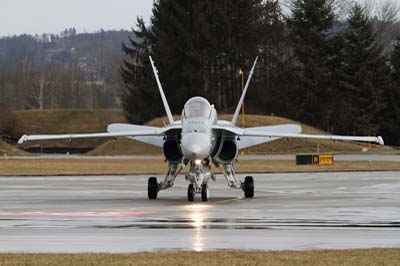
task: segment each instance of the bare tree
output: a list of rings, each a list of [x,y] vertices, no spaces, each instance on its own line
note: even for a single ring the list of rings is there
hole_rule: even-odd
[[[326,2],[328,6],[331,6],[336,16],[339,20],[345,19],[349,13],[349,11],[351,7],[354,2],[354,0],[327,0]],[[279,2],[282,8],[282,14],[287,17],[290,16],[290,8],[295,0],[280,0]]]
[[[398,21],[400,12],[400,5],[398,1],[392,0],[385,0],[378,4],[378,8],[376,12],[379,20],[380,20],[387,23],[395,23]]]
[[[397,28],[395,24],[398,22],[400,11],[400,3],[396,0],[384,0],[377,4],[375,13],[379,21],[377,30],[378,38],[379,43],[385,47],[386,47],[391,51],[392,47],[391,46],[391,41],[395,38],[398,33]]]
[[[44,71],[40,74],[40,75],[34,90],[34,94],[33,97],[35,100],[39,109],[42,110],[44,109],[44,95],[45,87],[47,83],[46,75]]]
[[[354,2],[354,0],[331,0],[335,15],[339,20],[343,20],[346,19],[350,11],[350,9],[352,5]]]
[[[22,108],[22,109],[26,107],[26,105],[29,105],[30,96],[29,98],[31,88],[32,78],[32,61],[31,57],[25,54],[21,60],[20,66],[20,70],[16,72],[16,78],[19,84],[17,84],[16,101],[15,101],[17,110]]]

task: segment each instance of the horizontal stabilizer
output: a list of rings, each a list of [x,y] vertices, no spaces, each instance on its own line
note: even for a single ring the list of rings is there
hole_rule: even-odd
[[[280,139],[280,137],[270,137],[272,136],[264,137],[250,137],[242,136],[244,137],[240,137],[240,139],[238,142],[238,150],[243,149],[258,145],[269,142],[275,141]],[[299,125],[290,124],[288,125],[266,126],[261,127],[257,127],[251,128],[251,130],[263,132],[265,131],[270,132],[278,132],[293,133],[297,133],[295,134],[301,133],[302,129]]]
[[[107,131],[110,132],[135,131],[133,130],[146,130],[157,129],[157,127],[144,126],[140,125],[124,124],[112,124],[108,126]],[[154,146],[162,148],[164,144],[164,136],[139,136],[135,137],[126,137],[134,140]]]

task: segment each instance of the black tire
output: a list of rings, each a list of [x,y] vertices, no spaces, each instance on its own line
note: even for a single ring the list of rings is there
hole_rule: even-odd
[[[188,187],[188,192],[187,197],[188,195],[188,200],[189,202],[193,202],[195,198],[195,189],[193,184],[190,184]]]
[[[150,177],[148,180],[148,198],[151,199],[157,199],[158,193],[158,185],[157,178],[155,177]]]
[[[247,176],[245,179],[244,185],[243,187],[244,193],[246,198],[253,198],[254,196],[254,180],[252,176]]]
[[[203,184],[202,186],[201,193],[202,200],[203,202],[207,202],[209,197],[209,191],[208,186],[207,184]]]

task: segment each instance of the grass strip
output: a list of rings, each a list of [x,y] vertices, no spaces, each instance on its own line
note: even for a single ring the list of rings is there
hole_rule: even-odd
[[[119,175],[142,174],[164,174],[167,170],[167,163],[157,160],[138,160],[108,159],[0,159],[0,176],[41,176],[64,175]],[[244,160],[237,163],[237,173],[274,173],[309,172],[331,172],[354,171],[400,171],[400,163],[396,162],[389,162],[345,161],[336,161],[335,165],[329,166],[312,165],[306,166],[297,166],[293,160]],[[213,172],[220,173],[219,169],[213,168]]]
[[[215,265],[222,266],[227,266],[244,265],[248,266],[257,265],[280,266],[366,266],[398,266],[400,261],[400,249],[368,249],[366,250],[310,251],[290,251],[268,252],[232,251],[208,252],[178,252],[156,253],[111,254],[78,254],[74,255],[60,254],[0,254],[0,266],[23,266],[27,265],[34,266],[50,265],[65,266],[125,266],[158,265],[162,266],[169,265],[211,266]]]

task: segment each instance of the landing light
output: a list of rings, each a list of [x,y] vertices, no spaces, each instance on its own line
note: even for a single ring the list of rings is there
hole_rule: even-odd
[[[200,166],[202,164],[202,160],[195,160],[195,164],[198,166]]]

